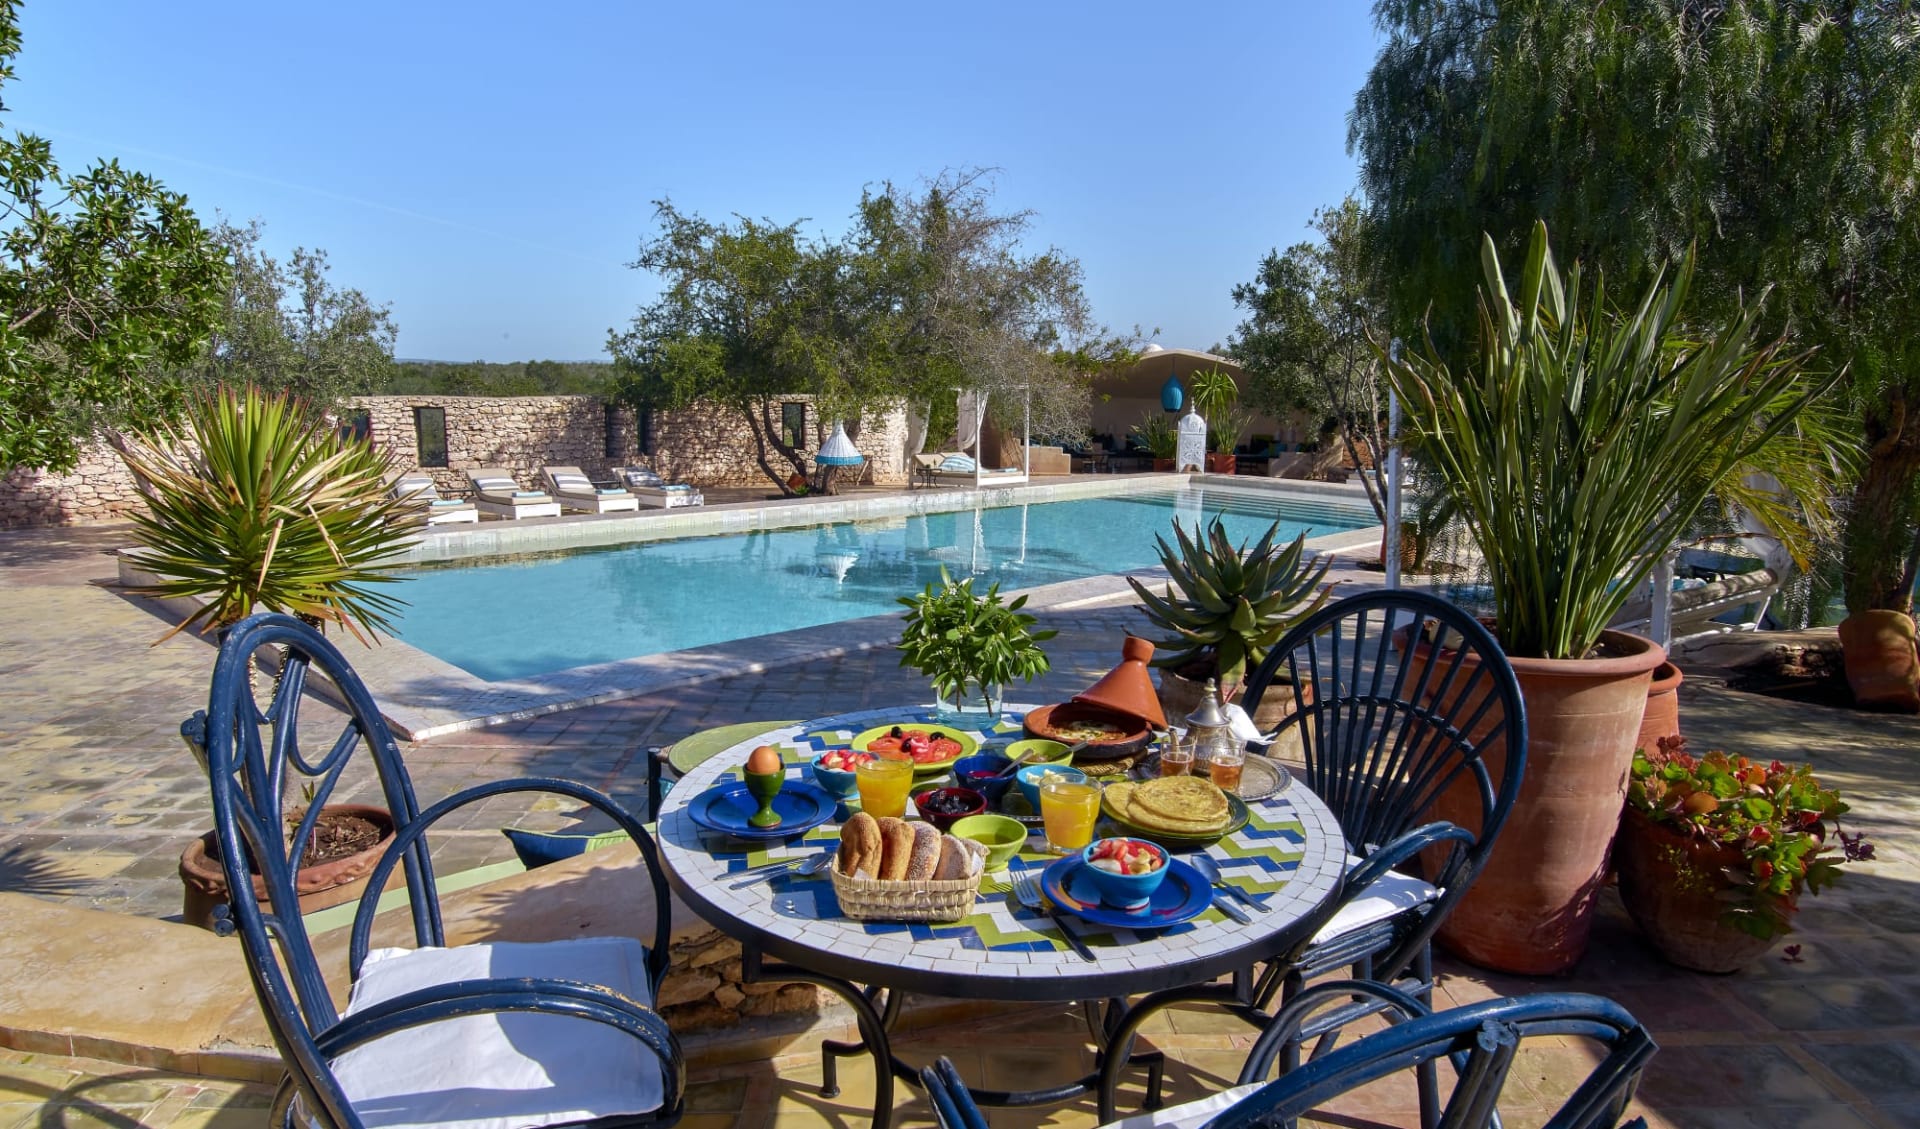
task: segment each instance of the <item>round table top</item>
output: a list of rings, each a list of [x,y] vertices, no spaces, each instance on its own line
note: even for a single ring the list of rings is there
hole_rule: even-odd
[[[667,874],[683,900],[712,925],[763,952],[811,970],[864,984],[944,995],[1011,1000],[1068,1000],[1103,998],[1200,983],[1294,949],[1314,915],[1339,891],[1346,856],[1337,822],[1320,800],[1297,783],[1273,799],[1250,803],[1248,826],[1206,849],[1228,879],[1272,908],[1241,925],[1212,907],[1194,920],[1164,929],[1133,931],[1074,921],[1071,926],[1099,958],[1086,963],[1069,948],[1054,921],[1017,903],[1005,872],[984,877],[973,913],[954,924],[858,922],[841,917],[829,877],[783,878],[738,890],[728,889],[730,876],[760,863],[827,850],[838,841],[837,821],[792,839],[752,845],[702,829],[689,817],[688,806],[706,788],[736,779],[749,751],[763,743],[779,749],[791,780],[810,780],[806,764],[827,748],[844,747],[853,734],[880,724],[930,725],[927,708],[904,707],[863,711],[764,730],[706,760],[673,787],[662,808],[657,834]],[[985,742],[1018,738],[1025,706],[1008,706],[997,725],[976,732]],[[1037,835],[1019,857],[1041,866],[1054,860]]]

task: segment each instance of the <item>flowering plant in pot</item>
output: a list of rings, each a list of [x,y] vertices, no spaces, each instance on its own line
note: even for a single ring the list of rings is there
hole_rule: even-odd
[[[899,643],[901,667],[913,667],[929,678],[944,713],[999,712],[1002,687],[1017,678],[1027,682],[1051,669],[1049,661],[1039,644],[1058,634],[1052,630],[1033,631],[1037,618],[1021,611],[1028,598],[1023,595],[1005,603],[995,583],[984,593],[974,592],[972,577],[956,583],[942,566],[939,585],[929,584],[922,593],[897,599],[909,610]]]
[[[1331,586],[1314,597],[1332,562],[1305,556],[1304,533],[1286,545],[1275,544],[1280,524],[1274,523],[1252,548],[1234,545],[1217,517],[1205,529],[1190,536],[1177,520],[1173,525],[1178,551],[1157,535],[1158,554],[1169,575],[1169,584],[1157,595],[1137,579],[1128,578],[1150,623],[1167,634],[1152,641],[1160,653],[1150,664],[1161,671],[1160,694],[1162,708],[1171,723],[1180,724],[1198,706],[1205,680],[1217,679],[1223,701],[1235,698],[1249,670],[1256,668],[1289,628],[1321,607],[1331,596]],[[1264,730],[1275,726],[1289,707],[1286,696],[1270,693],[1262,705],[1263,713],[1271,706],[1280,715],[1254,719]]]
[[[1517,290],[1510,290],[1491,239],[1483,240],[1479,349],[1466,363],[1440,356],[1433,342],[1395,354],[1376,346],[1436,489],[1446,492],[1485,563],[1494,609],[1494,629],[1519,678],[1527,708],[1527,768],[1519,798],[1488,863],[1438,935],[1455,952],[1486,966],[1530,975],[1563,972],[1582,956],[1653,673],[1665,655],[1651,640],[1607,630],[1607,625],[1686,531],[1709,495],[1746,474],[1755,455],[1791,427],[1801,410],[1839,377],[1807,378],[1783,339],[1757,342],[1761,297],[1719,327],[1689,326],[1683,315],[1692,273],[1690,261],[1657,276],[1632,307],[1616,311],[1599,281],[1587,288],[1578,264],[1563,275],[1552,257],[1545,224],[1535,224]]]
[[[1789,932],[1802,892],[1816,893],[1838,881],[1843,863],[1873,859],[1873,846],[1862,836],[1842,832],[1838,818],[1850,809],[1837,792],[1823,787],[1807,765],[1764,764],[1717,751],[1696,757],[1686,753],[1684,738],[1668,738],[1653,751],[1636,752],[1615,855],[1623,903],[1666,959],[1685,968],[1718,973],[1735,971],[1765,953],[1779,936]]]

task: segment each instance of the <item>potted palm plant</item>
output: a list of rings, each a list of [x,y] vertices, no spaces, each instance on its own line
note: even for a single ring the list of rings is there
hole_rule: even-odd
[[[1212,368],[1195,372],[1189,380],[1194,407],[1206,420],[1208,428],[1208,451],[1206,462],[1208,473],[1233,475],[1235,468],[1234,449],[1248,420],[1246,415],[1235,410],[1240,389],[1231,374],[1222,369]]]
[[[1162,537],[1156,537],[1159,556],[1170,577],[1167,587],[1157,595],[1137,579],[1128,578],[1150,623],[1166,634],[1152,641],[1159,654],[1151,664],[1160,670],[1159,696],[1168,721],[1179,724],[1199,705],[1206,680],[1216,679],[1223,702],[1237,697],[1248,673],[1265,659],[1267,650],[1294,624],[1323,605],[1331,595],[1330,587],[1314,597],[1332,562],[1307,558],[1304,548],[1305,533],[1286,545],[1275,544],[1280,524],[1274,523],[1252,548],[1234,545],[1218,517],[1203,532],[1196,528],[1192,537],[1176,520],[1174,530],[1178,551]],[[1254,722],[1265,730],[1277,725],[1290,707],[1290,700],[1277,692],[1266,697]]]
[[[1490,237],[1482,243],[1481,347],[1469,365],[1440,358],[1431,340],[1397,355],[1377,349],[1436,483],[1458,509],[1489,577],[1497,634],[1519,677],[1527,711],[1527,766],[1519,798],[1486,868],[1443,927],[1441,940],[1476,964],[1529,975],[1562,972],[1582,956],[1652,678],[1665,653],[1651,641],[1605,628],[1718,486],[1741,473],[1749,460],[1837,378],[1808,379],[1782,339],[1756,344],[1760,299],[1745,305],[1729,323],[1690,334],[1681,316],[1693,270],[1684,260],[1669,282],[1662,271],[1630,311],[1613,311],[1599,282],[1586,292],[1579,265],[1563,276],[1552,257],[1545,224],[1535,224],[1517,294],[1509,290]]]
[[[290,397],[249,389],[214,392],[190,403],[182,424],[121,444],[121,455],[143,485],[147,510],[134,516],[143,569],[156,578],[138,591],[161,598],[195,598],[204,602],[167,635],[191,627],[218,634],[260,609],[286,612],[321,627],[336,625],[365,642],[384,629],[402,603],[379,588],[397,580],[382,564],[412,536],[399,520],[415,504],[392,498],[385,486],[390,464],[365,442],[342,438],[321,413]],[[393,833],[393,820],[385,808],[342,804],[323,807],[296,878],[303,913],[355,897]],[[210,833],[189,843],[181,858],[186,921],[208,925],[214,908],[227,900],[226,881]],[[286,813],[295,828],[304,811]]]
[[[1153,470],[1157,472],[1173,471],[1177,446],[1177,433],[1171,423],[1161,414],[1150,412],[1130,429],[1130,433],[1149,454],[1153,461]]]
[[[1049,661],[1038,644],[1056,636],[1053,630],[1033,631],[1037,618],[1022,611],[1028,597],[1022,595],[1006,603],[994,583],[985,593],[974,592],[972,577],[956,583],[942,566],[939,585],[929,584],[921,594],[899,598],[898,602],[909,609],[899,644],[900,666],[915,668],[930,679],[942,714],[1000,713],[1003,688],[1015,679],[1029,681],[1050,669]]]

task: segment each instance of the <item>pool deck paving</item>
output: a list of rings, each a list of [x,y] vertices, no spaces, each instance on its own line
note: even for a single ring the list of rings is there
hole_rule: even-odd
[[[1920,818],[1920,721],[1759,698],[1725,689],[1711,669],[1690,669],[1681,715],[1692,744],[1810,762],[1854,804],[1850,825],[1873,835],[1879,858],[1806,907],[1800,919],[1798,961],[1774,954],[1733,977],[1707,977],[1669,968],[1649,951],[1609,894],[1590,954],[1571,977],[1526,981],[1442,961],[1447,1003],[1536,990],[1591,991],[1616,998],[1652,1027],[1663,1048],[1645,1077],[1640,1104],[1655,1126],[1920,1125],[1920,863],[1908,831]],[[179,912],[176,862],[184,839],[208,824],[205,782],[175,734],[179,720],[203,703],[214,651],[185,633],[155,644],[171,625],[162,611],[111,587],[114,549],[128,543],[125,526],[0,532],[0,889],[63,907],[98,909],[152,920]],[[433,798],[474,782],[534,772],[572,776],[638,803],[644,750],[711,726],[752,719],[813,716],[921,699],[925,683],[883,648],[729,677],[407,745],[405,755],[421,795]],[[0,1052],[0,1127],[98,1124],[159,1126],[258,1123],[267,1088],[138,1066],[18,1050]],[[870,1088],[864,1059],[846,1062],[841,1097],[826,1101],[805,1084],[818,1077],[819,1056],[810,1038],[759,1062],[698,1067],[687,1125],[862,1125]],[[904,1043],[909,1058],[945,1053],[989,1086],[1070,1073],[1091,1054],[1078,1019],[1040,1008],[1019,1018],[943,1026]],[[1042,613],[1063,634],[1048,647],[1056,669],[1018,698],[1055,701],[1085,686],[1115,662],[1121,633],[1140,619],[1132,606],[1083,606]],[[1251,1033],[1225,1016],[1179,1011],[1153,1029],[1151,1042],[1169,1052],[1173,1093],[1191,1097],[1231,1081]],[[515,803],[489,803],[438,838],[433,851],[443,874],[509,859],[500,826],[571,826],[570,811]],[[1528,1050],[1510,1093],[1508,1124],[1533,1124],[1549,1091],[1582,1068],[1584,1050],[1551,1044]],[[993,1125],[1092,1125],[1088,1101],[992,1115]],[[1348,1124],[1409,1125],[1404,1095],[1386,1094],[1346,1107]],[[339,719],[323,703],[308,702],[304,722],[317,734]],[[902,1091],[903,1124],[926,1124],[925,1104]],[[0,932],[34,929],[27,912],[0,919]],[[369,782],[346,780],[348,798]]]

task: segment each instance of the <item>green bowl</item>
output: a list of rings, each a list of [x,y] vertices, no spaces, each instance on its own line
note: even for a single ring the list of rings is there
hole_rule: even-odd
[[[1030,830],[1017,820],[1002,815],[982,814],[962,818],[953,824],[949,832],[957,837],[980,842],[989,849],[985,869],[990,872],[1006,869],[1012,859],[1027,843]]]
[[[1029,738],[1011,742],[1005,747],[1003,755],[1013,760],[1018,760],[1030,751],[1033,755],[1025,764],[1050,764],[1067,765],[1071,763],[1072,757],[1069,746],[1061,742],[1043,738]]]

